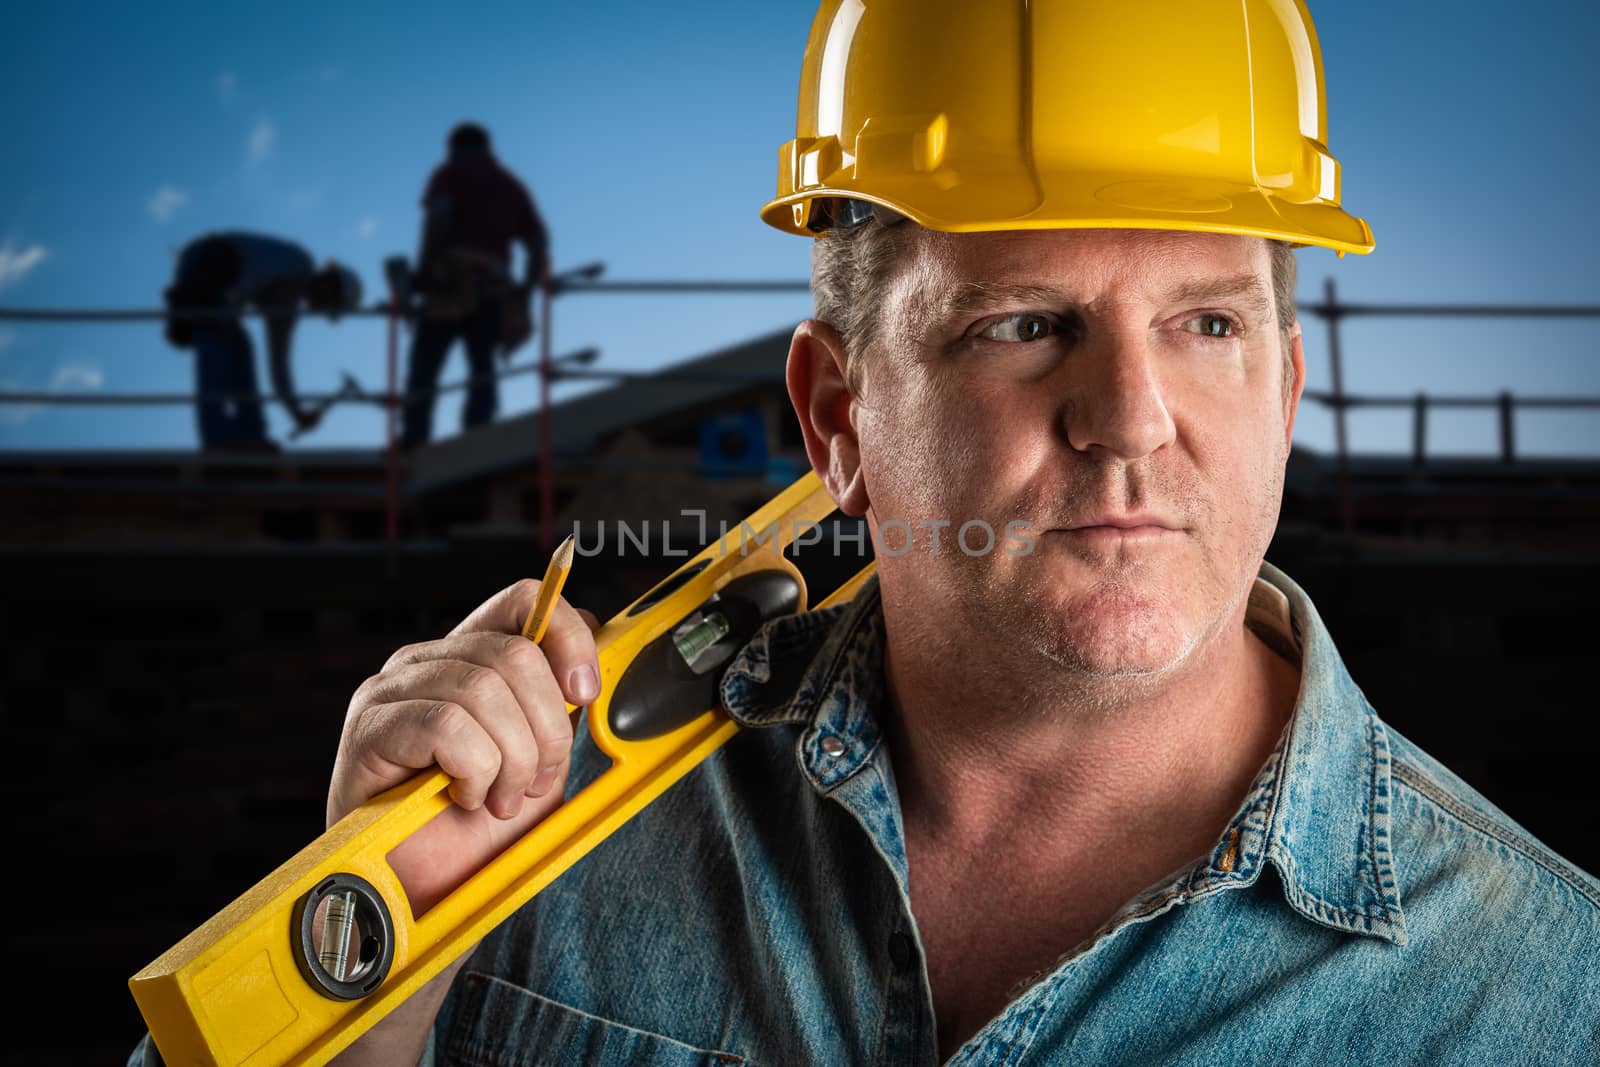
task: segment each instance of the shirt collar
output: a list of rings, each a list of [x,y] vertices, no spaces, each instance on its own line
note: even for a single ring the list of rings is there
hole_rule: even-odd
[[[799,741],[801,767],[817,788],[829,793],[870,763],[879,751],[882,737],[877,713],[884,696],[883,652],[884,624],[877,580],[874,576],[849,603],[820,611],[782,617],[766,624],[738,655],[725,673],[721,689],[725,709],[743,726],[807,725]]]
[[[1405,945],[1407,937],[1395,875],[1391,823],[1391,761],[1386,729],[1347,670],[1327,630],[1306,593],[1279,569],[1263,562],[1259,581],[1278,590],[1288,602],[1290,620],[1301,651],[1301,684],[1294,713],[1277,750],[1257,778],[1255,811],[1248,801],[1240,813],[1254,824],[1265,822],[1260,832],[1240,831],[1239,853],[1246,857],[1252,848],[1264,853],[1280,873],[1288,903],[1306,917],[1333,927]]]
[[[1208,857],[1183,879],[1187,895],[1256,882],[1268,862],[1277,870],[1287,903],[1298,913],[1323,925],[1404,945],[1407,938],[1394,871],[1390,825],[1390,758],[1385,728],[1351,678],[1309,597],[1281,571],[1264,562],[1251,596],[1250,621],[1270,647],[1292,659],[1297,648],[1302,676],[1296,706],[1279,744],[1260,770],[1239,810]],[[722,681],[723,704],[735,720],[746,727],[804,726],[797,751],[803,771],[818,789],[827,794],[872,762],[883,746],[876,710],[883,705],[884,621],[875,577],[850,604],[776,619],[762,628],[731,664]]]

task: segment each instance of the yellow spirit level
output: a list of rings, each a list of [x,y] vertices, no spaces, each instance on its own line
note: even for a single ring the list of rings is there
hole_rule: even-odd
[[[414,916],[407,896],[386,859],[390,851],[448,807],[448,776],[436,768],[369,800],[132,978],[130,987],[157,1048],[169,1066],[269,1067],[322,1064],[356,1039],[737,732],[739,727],[718,705],[721,671],[761,624],[778,615],[808,610],[806,582],[785,551],[814,531],[835,506],[818,478],[809,473],[595,632],[602,691],[583,717],[596,745],[613,765],[420,917]],[[870,563],[814,607],[850,600],[874,570]]]

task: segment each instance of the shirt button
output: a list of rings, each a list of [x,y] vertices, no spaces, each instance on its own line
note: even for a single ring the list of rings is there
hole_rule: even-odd
[[[910,938],[905,932],[896,932],[889,939],[889,951],[892,962],[896,967],[903,968],[909,966],[913,959],[913,946]]]
[[[820,747],[825,754],[831,757],[836,757],[842,754],[845,750],[845,743],[840,739],[831,735],[823,737],[820,743]]]

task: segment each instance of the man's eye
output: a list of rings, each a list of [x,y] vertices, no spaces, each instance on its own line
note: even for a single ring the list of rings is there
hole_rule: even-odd
[[[1228,338],[1234,336],[1237,332],[1236,324],[1229,317],[1218,314],[1206,314],[1193,317],[1183,324],[1184,330],[1212,338]]]
[[[979,331],[979,336],[991,340],[1003,342],[1030,342],[1042,340],[1056,332],[1056,326],[1048,316],[1035,313],[1019,313],[998,319]]]

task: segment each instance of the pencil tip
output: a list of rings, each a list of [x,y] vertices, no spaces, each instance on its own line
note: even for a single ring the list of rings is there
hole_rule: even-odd
[[[563,569],[569,569],[572,564],[574,553],[574,536],[569,534],[565,540],[559,545],[553,556],[553,561]]]

